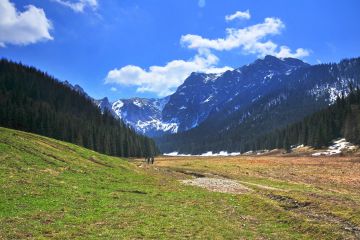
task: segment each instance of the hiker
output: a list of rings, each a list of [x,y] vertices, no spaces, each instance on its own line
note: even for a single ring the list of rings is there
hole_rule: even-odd
[[[151,160],[151,164],[154,164],[154,157],[152,155]]]

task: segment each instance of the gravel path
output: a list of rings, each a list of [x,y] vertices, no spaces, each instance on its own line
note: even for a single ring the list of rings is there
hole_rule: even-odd
[[[241,184],[234,180],[218,178],[214,178],[202,177],[203,178],[198,178],[186,180],[182,180],[182,183],[188,185],[201,187],[215,192],[229,193],[236,194],[242,194],[251,191],[250,189]]]

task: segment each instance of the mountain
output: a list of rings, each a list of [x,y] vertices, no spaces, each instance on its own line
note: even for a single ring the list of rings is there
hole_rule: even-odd
[[[57,139],[73,143],[99,152],[117,156],[130,156],[137,157],[156,154],[158,151],[153,140],[138,134],[133,130],[120,121],[109,114],[102,114],[97,106],[94,105],[92,99],[78,86],[73,86],[66,82],[61,82],[45,73],[33,68],[2,59],[0,62],[0,126],[31,132]]]
[[[66,79],[63,83],[62,81],[63,84],[72,90],[75,91],[89,99],[92,99],[85,91],[81,86],[77,84],[73,85],[69,82]]]
[[[142,98],[122,99],[110,103],[107,98],[95,101],[102,111],[107,110],[134,128],[136,131],[149,136],[159,136],[165,133],[173,133],[182,132],[194,128],[207,119],[211,112],[218,111],[231,103],[234,111],[240,107],[251,103],[254,99],[271,91],[281,84],[278,75],[289,74],[296,69],[309,67],[309,65],[297,59],[289,58],[281,59],[271,56],[267,56],[263,59],[260,59],[249,65],[244,66],[240,68],[220,74],[192,73],[177,90],[174,94],[162,99],[146,99]]]
[[[137,132],[151,136],[157,136],[161,135],[165,133],[176,133],[178,129],[177,123],[167,122],[163,121],[162,114],[163,109],[169,100],[169,96],[164,98],[158,99],[153,98],[151,99],[142,98],[120,99],[112,103],[106,98],[99,100],[94,100],[95,104],[100,108],[102,112],[107,111],[118,118],[123,120],[127,124],[134,128]]]
[[[333,104],[338,96],[346,96],[349,92],[349,85],[353,83],[354,87],[359,84],[359,58],[346,59],[337,64],[328,64],[310,65],[298,59],[290,58],[277,58],[273,56],[266,56],[247,65],[219,74],[193,73],[178,88],[174,94],[162,99],[147,99],[143,98],[121,99],[112,103],[106,98],[94,102],[103,111],[108,111],[114,116],[122,120],[140,133],[157,138],[157,142],[163,152],[202,153],[208,151],[243,151],[252,147],[253,142],[248,139],[255,139],[269,132],[300,120],[306,116]]]
[[[343,60],[338,64],[324,64],[311,66],[295,59],[279,59],[267,56],[241,68],[226,72],[214,80],[212,86],[219,82],[220,87],[216,87],[212,93],[208,92],[209,87],[198,88],[197,92],[201,95],[200,99],[214,98],[213,105],[206,113],[197,112],[198,115],[204,114],[208,115],[203,122],[190,130],[173,135],[167,135],[156,140],[163,152],[177,151],[183,153],[202,153],[208,151],[219,151],[223,150],[234,151],[243,151],[249,148],[249,144],[253,144],[251,140],[269,132],[300,120],[306,116],[334,103],[337,96],[346,96],[349,92],[349,85],[357,86],[360,82],[360,58]],[[179,101],[177,106],[186,102],[187,93],[181,94],[183,86],[180,86],[175,96],[183,95],[185,100]],[[168,104],[164,109],[165,112],[171,103],[172,95]],[[222,93],[215,96],[211,94],[220,92],[220,88]],[[186,88],[190,85],[185,80]],[[209,84],[203,80],[203,85]],[[190,94],[196,92],[192,90]]]
[[[212,112],[220,111],[224,107],[233,108],[229,110],[235,111],[248,105],[262,96],[267,94],[280,86],[282,79],[280,76],[288,75],[297,69],[309,67],[309,65],[297,59],[289,58],[281,59],[271,56],[267,56],[263,59],[258,59],[252,64],[241,67],[232,71],[227,71],[221,74],[192,73],[170,98],[163,111],[163,119],[168,122],[176,122],[179,126],[178,131],[185,131],[195,127],[207,119]]]

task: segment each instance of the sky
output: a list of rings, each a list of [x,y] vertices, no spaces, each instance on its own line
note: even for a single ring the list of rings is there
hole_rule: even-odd
[[[154,0],[0,0],[0,58],[5,58],[33,66],[52,75],[58,79],[82,86],[89,95],[97,99],[107,97],[112,101],[122,98],[139,97],[163,97],[174,92],[191,72],[217,73],[240,67],[266,55],[273,55],[279,57],[295,57],[311,64],[337,62],[344,58],[360,57],[360,1],[356,0],[291,0]]]

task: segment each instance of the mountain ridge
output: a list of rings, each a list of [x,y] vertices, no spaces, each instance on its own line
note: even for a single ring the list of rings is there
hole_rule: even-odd
[[[105,108],[115,116],[122,119],[140,133],[152,136],[159,136],[168,133],[174,133],[186,131],[195,127],[207,119],[213,111],[217,111],[240,94],[239,92],[234,92],[244,77],[247,83],[241,83],[245,89],[241,91],[246,92],[248,88],[254,88],[253,81],[255,78],[260,86],[263,83],[264,87],[257,91],[272,90],[266,84],[275,76],[279,74],[288,74],[292,71],[298,68],[311,66],[298,59],[290,58],[281,59],[271,56],[266,56],[262,59],[258,59],[252,63],[220,74],[195,72],[191,73],[178,88],[173,94],[162,99],[147,99],[143,98],[120,99],[111,103],[107,99],[95,100],[95,102],[104,112]],[[145,108],[140,108],[130,107],[140,99],[140,102],[149,102],[144,104]],[[154,111],[156,101],[164,101],[163,108],[158,108]],[[147,118],[143,117],[143,113],[148,114]],[[238,101],[244,101],[242,96]],[[234,105],[234,112],[238,106]]]
[[[334,103],[338,96],[346,96],[349,92],[349,85],[358,86],[360,82],[360,58],[344,59],[337,64],[328,64],[314,65],[310,67],[296,69],[290,74],[280,76],[279,81],[286,84],[280,85],[265,95],[255,99],[252,103],[235,111],[231,111],[233,105],[230,104],[219,111],[212,113],[207,120],[197,127],[188,131],[171,136],[165,136],[156,140],[163,152],[198,153],[202,153],[208,151],[241,151],[249,146],[243,146],[249,139],[254,138],[271,130],[299,121],[307,115],[322,109]]]

